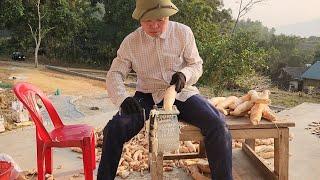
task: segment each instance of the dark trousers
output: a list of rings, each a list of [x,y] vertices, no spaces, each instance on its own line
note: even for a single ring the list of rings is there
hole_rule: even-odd
[[[175,104],[180,112],[178,118],[188,123],[200,128],[204,138],[205,147],[212,175],[212,179],[223,180],[232,180],[232,155],[231,136],[226,126],[225,120],[224,116],[219,113],[217,109],[210,105],[208,101],[199,95],[194,95],[184,102],[176,100]],[[128,141],[140,132],[144,125],[144,120],[140,118],[141,116],[134,115],[128,116],[124,115],[120,116],[118,112],[108,123],[103,130],[104,135],[101,159],[98,171],[97,180],[112,180],[115,178],[124,143]],[[136,92],[134,96],[145,110],[146,117],[149,117],[150,110],[154,104],[151,94],[147,94],[139,92]]]

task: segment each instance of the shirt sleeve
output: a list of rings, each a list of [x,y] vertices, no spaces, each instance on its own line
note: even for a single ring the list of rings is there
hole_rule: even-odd
[[[132,64],[130,60],[129,53],[128,43],[129,43],[127,39],[124,39],[124,40],[121,44],[117,52],[117,56],[113,61],[111,66],[107,74],[106,81],[106,83],[107,91],[112,101],[118,108],[124,100],[125,99],[130,96],[126,90],[125,88],[124,81],[128,74],[132,69]]]
[[[188,28],[187,38],[187,44],[185,47],[185,49],[183,55],[185,57],[183,57],[187,64],[187,66],[180,70],[186,77],[186,85],[190,86],[196,83],[201,76],[203,72],[202,66],[203,62],[203,61],[199,54],[196,44],[194,36],[190,28]]]

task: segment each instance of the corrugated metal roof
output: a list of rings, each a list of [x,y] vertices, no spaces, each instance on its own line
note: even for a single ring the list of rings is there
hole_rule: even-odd
[[[303,73],[301,77],[307,79],[311,79],[320,80],[320,61],[318,61],[312,65],[308,70]]]
[[[300,79],[302,74],[303,74],[306,69],[306,67],[284,67],[283,70],[285,72],[289,75],[294,79]]]

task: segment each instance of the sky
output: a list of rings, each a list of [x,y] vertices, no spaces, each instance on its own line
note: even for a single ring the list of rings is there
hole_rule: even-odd
[[[242,19],[249,18],[253,20],[258,20],[262,22],[262,24],[270,28],[275,27],[283,26],[293,24],[320,19],[320,0],[303,0],[305,1],[299,0],[265,0],[264,2],[255,5]],[[233,17],[235,17],[239,7],[240,0],[223,0],[224,6],[226,9],[231,7]],[[244,0],[244,2],[248,2],[250,0]]]

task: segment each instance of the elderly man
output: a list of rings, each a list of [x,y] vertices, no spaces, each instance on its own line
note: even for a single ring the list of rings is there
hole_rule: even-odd
[[[163,98],[165,89],[174,84],[176,87],[177,94],[175,104],[180,112],[179,119],[191,124],[200,128],[204,138],[205,146],[212,175],[212,179],[232,179],[232,155],[231,138],[225,123],[224,118],[216,109],[209,104],[207,100],[200,96],[197,88],[193,86],[202,74],[202,60],[198,52],[193,34],[191,30],[188,26],[175,22],[169,20],[169,16],[173,15],[178,12],[178,8],[169,0],[137,0],[135,9],[132,15],[134,19],[140,21],[141,27],[137,29],[126,37],[118,49],[117,56],[113,61],[110,69],[107,75],[107,90],[112,101],[116,106],[120,107],[121,112],[118,112],[108,123],[104,129],[104,136],[101,160],[98,171],[98,180],[105,180],[114,179],[122,152],[123,144],[128,141],[137,134],[144,127],[144,117],[142,109],[145,109],[145,116],[148,117],[151,109],[154,104],[161,105]],[[137,83],[136,92],[132,98],[126,91],[124,84],[124,80],[131,70],[135,71],[137,75]]]

